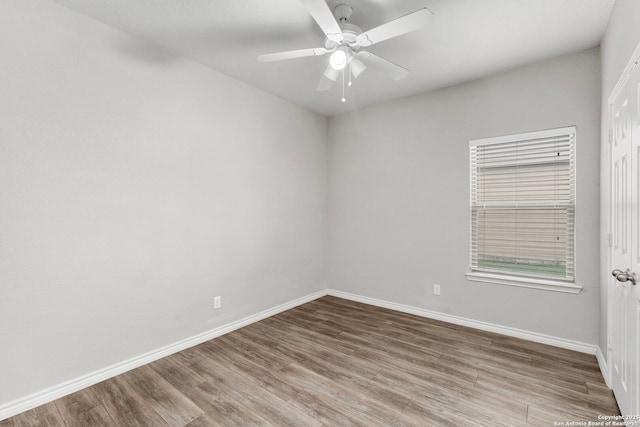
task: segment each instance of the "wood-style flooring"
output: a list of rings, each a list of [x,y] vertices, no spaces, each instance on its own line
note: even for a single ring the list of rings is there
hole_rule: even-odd
[[[111,379],[1,422],[0,426],[33,426],[37,425],[70,426],[238,426],[261,425],[286,426],[332,426],[351,425],[374,426],[553,426],[555,422],[580,421],[598,421],[598,415],[618,415],[619,411],[611,391],[605,385],[594,356],[414,316],[333,297],[324,297]]]

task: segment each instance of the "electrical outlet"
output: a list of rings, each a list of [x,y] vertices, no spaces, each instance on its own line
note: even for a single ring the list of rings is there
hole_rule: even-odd
[[[433,287],[433,294],[436,295],[440,295],[440,285],[438,284],[434,284]]]
[[[216,296],[214,299],[214,309],[218,309],[221,308],[221,296]]]

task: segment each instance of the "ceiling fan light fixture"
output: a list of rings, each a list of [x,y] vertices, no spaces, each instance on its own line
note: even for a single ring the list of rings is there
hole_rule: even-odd
[[[354,79],[356,78],[367,68],[365,64],[359,59],[355,57],[354,56],[350,62],[350,67],[351,75],[352,73]]]
[[[345,48],[341,47],[334,52],[330,57],[330,64],[332,68],[338,71],[344,69],[348,62],[349,57],[348,56]]]
[[[339,72],[340,71],[335,69],[331,66],[330,66],[325,70],[324,74],[327,78],[333,81],[336,81],[338,77]]]

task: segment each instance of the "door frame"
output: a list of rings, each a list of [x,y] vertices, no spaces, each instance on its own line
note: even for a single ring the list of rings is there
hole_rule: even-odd
[[[612,190],[612,171],[611,164],[613,131],[612,127],[613,123],[612,117],[613,111],[612,105],[614,100],[619,94],[624,87],[635,68],[640,66],[640,45],[639,43],[634,52],[631,56],[612,91],[607,98],[606,125],[607,134],[605,138],[607,138],[606,161],[606,175],[608,182],[606,186],[607,190],[606,229],[606,235],[605,244],[607,248],[607,267],[604,274],[601,271],[601,278],[606,277],[607,315],[606,363],[600,362],[602,373],[606,384],[611,388],[612,372],[611,341],[613,320],[612,315],[613,311],[611,279],[609,272],[613,270],[612,261],[612,199],[613,195]]]

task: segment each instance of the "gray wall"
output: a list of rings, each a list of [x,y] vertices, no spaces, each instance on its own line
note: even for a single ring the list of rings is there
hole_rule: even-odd
[[[608,131],[609,127],[608,108],[608,99],[633,53],[640,42],[640,0],[616,0],[610,18],[605,35],[601,44],[602,76],[602,108],[601,169],[601,238],[603,243],[607,242],[609,229],[609,191],[610,187]],[[608,295],[607,291],[610,281],[608,260],[609,256],[609,249],[607,244],[601,244],[601,321],[599,345],[605,356],[608,357],[606,350],[607,346],[607,313]]]
[[[29,394],[325,288],[326,184],[326,119],[187,60],[173,57],[129,36],[49,2],[38,0],[3,0],[0,21],[0,201],[0,405]],[[213,296],[222,295],[223,309],[213,311]],[[122,46],[135,46],[132,56]]]
[[[591,344],[598,343],[599,317],[599,187],[600,113],[600,61],[598,48],[585,52],[529,66],[474,82],[388,103],[329,119],[329,286],[337,290]],[[469,166],[468,141],[472,139],[560,127],[577,125],[577,282],[585,288],[577,295],[467,281],[465,276],[469,262]],[[432,296],[431,286],[435,282],[442,286],[442,296]]]

